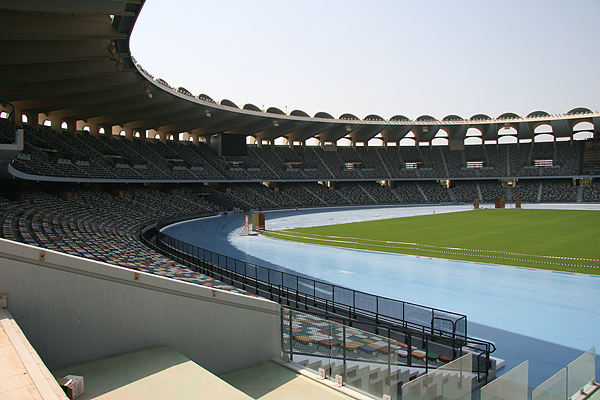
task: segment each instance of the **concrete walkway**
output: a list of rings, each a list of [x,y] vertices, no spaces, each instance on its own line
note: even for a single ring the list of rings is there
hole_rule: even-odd
[[[27,339],[16,322],[6,308],[0,308],[0,400],[67,400],[66,396]]]
[[[68,375],[84,376],[84,393],[76,399],[81,400],[95,399],[110,400],[119,400],[123,399],[134,400],[162,400],[166,399],[175,400],[194,399],[217,400],[227,399],[238,400],[251,400],[248,396],[169,347],[166,346],[139,351],[53,371],[53,375],[58,378]]]
[[[306,400],[310,399],[329,400],[354,399],[346,395],[271,361],[241,370],[226,374],[220,377],[226,382],[243,392],[251,398],[257,400]]]

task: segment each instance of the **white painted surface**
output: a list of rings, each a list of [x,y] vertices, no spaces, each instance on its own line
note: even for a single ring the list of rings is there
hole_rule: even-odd
[[[45,250],[45,261],[38,261],[41,249],[0,239],[0,293],[8,295],[8,308],[27,337],[49,368],[54,369],[147,348],[168,345],[215,374],[222,374],[269,360],[280,355],[280,330],[279,305],[267,300],[245,296],[151,275],[139,272],[139,280],[135,280],[135,271]]]

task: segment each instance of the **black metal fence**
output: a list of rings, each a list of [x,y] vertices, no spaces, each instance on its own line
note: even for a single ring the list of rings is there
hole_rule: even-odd
[[[218,267],[220,275],[230,278],[237,278],[242,284],[244,291],[248,285],[256,289],[261,286],[272,294],[284,295],[288,299],[294,299],[296,304],[318,308],[326,312],[341,313],[352,318],[363,318],[375,321],[375,323],[388,323],[424,331],[465,338],[467,334],[467,317],[461,314],[379,296],[346,288],[277,270],[264,267],[198,247],[175,238],[156,230],[156,247],[178,261],[189,266],[205,266]]]
[[[192,218],[188,216],[164,221],[141,230],[141,240],[148,246],[176,261],[194,270],[211,276],[247,291],[278,302],[291,309],[299,310],[340,322],[406,343],[409,349],[416,345],[427,352],[433,349],[441,354],[448,353],[449,358],[455,358],[463,354],[466,349],[473,354],[473,370],[480,382],[487,381],[491,364],[489,355],[495,351],[493,343],[467,337],[467,320],[465,315],[374,295],[260,266],[207,250],[164,234],[160,229],[170,224]],[[410,356],[405,360],[400,357],[397,364],[423,368],[427,370],[438,367],[425,361],[414,365]],[[208,213],[192,216],[196,218],[214,215]]]
[[[468,353],[472,355],[471,371],[479,383],[487,382],[490,365],[490,344],[476,340],[466,342],[461,339],[448,337],[443,339],[433,334],[388,327],[382,327],[367,323],[356,324],[353,320],[313,312],[309,314],[282,306],[281,313],[282,349],[293,361],[300,362],[307,360],[306,367],[311,369],[325,368],[326,377],[332,379],[338,374],[342,376],[344,384],[354,385],[346,374],[348,362],[359,363],[363,366],[370,366],[370,372],[396,377],[393,379],[381,380],[375,386],[382,390],[382,382],[399,387],[415,377],[398,374],[400,366],[410,367],[423,374],[444,366],[449,362],[457,359]],[[366,390],[380,399],[383,394]],[[387,394],[396,390],[390,387]]]

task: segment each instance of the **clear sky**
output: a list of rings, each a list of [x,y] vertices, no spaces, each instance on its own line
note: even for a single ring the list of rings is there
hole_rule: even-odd
[[[336,117],[349,112],[361,118],[374,113],[387,119],[395,115],[404,115],[412,119],[425,114],[438,118],[454,113],[466,119],[479,112],[494,117],[509,111],[523,116],[536,109],[559,115],[579,105],[600,111],[600,0],[450,1],[446,0],[296,1],[253,0],[249,1],[147,0],[132,34],[131,49],[138,62],[155,77],[164,79],[174,87],[183,86],[195,94],[205,93],[216,101],[226,98],[241,106],[249,102],[261,108],[276,107],[289,112],[297,108],[311,115],[323,110]]]

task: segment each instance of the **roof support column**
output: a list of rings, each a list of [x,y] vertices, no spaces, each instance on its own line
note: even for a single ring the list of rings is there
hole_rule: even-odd
[[[199,145],[199,137],[200,129],[192,129],[194,130],[190,131],[190,135],[192,136],[193,140],[193,144],[197,146]]]
[[[127,126],[123,126],[123,130],[125,131],[125,136],[128,141],[133,141],[133,132],[132,128]]]
[[[50,120],[51,124],[51,128],[56,131],[61,131],[61,120],[60,116],[56,113],[50,113],[47,115],[47,119]]]
[[[66,122],[67,126],[67,132],[73,135],[76,135],[77,127],[77,121],[70,119],[69,120],[65,120],[62,122]]]
[[[163,131],[158,130],[159,140],[161,143],[166,144],[166,133]]]
[[[101,127],[105,128],[104,129],[104,135],[107,139],[112,140],[114,135],[113,134],[113,130],[114,132],[115,128],[120,128],[110,125],[106,125]],[[116,131],[119,132],[120,129]]]
[[[87,125],[89,129],[89,134],[96,138],[98,138],[99,133],[99,129],[97,124],[95,123],[88,123]]]
[[[151,139],[155,139],[157,134],[159,133],[158,130],[153,129],[149,129],[146,136]]]
[[[36,130],[38,129],[39,124],[38,115],[37,113],[29,112],[22,113],[26,116],[27,120],[27,124],[32,128]],[[21,112],[18,108],[17,110],[15,110],[19,113],[16,115],[19,115],[18,119],[18,123],[21,123],[21,127],[22,125],[21,120],[22,122]]]
[[[122,126],[120,126],[116,125],[118,126],[113,126],[111,130],[113,136],[121,136],[121,132],[124,131],[126,131],[126,128]]]

